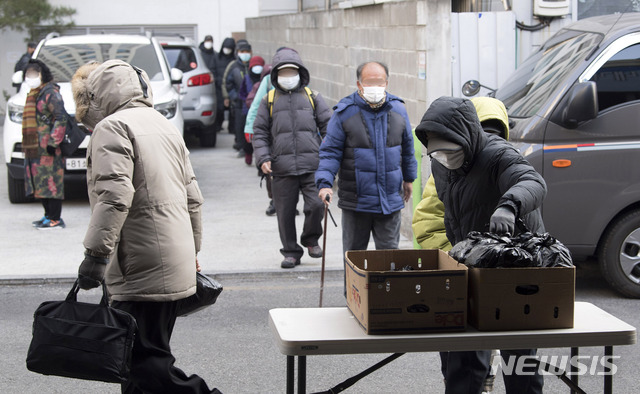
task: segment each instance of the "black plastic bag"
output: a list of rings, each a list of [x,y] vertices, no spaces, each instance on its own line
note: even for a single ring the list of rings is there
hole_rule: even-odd
[[[547,233],[541,234],[536,234],[529,232],[522,233],[514,237],[502,236],[490,233],[474,232],[469,233],[466,239],[455,245],[449,253],[457,261],[470,267],[487,268],[542,267],[569,267],[573,266],[571,255],[568,248]]]
[[[199,311],[215,303],[219,295],[223,291],[223,286],[213,278],[210,278],[199,272],[196,273],[197,286],[196,293],[189,297],[178,301],[177,310],[177,316],[185,316]]]

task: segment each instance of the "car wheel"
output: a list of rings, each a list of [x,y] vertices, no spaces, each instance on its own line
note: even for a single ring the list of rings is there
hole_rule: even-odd
[[[605,234],[599,251],[598,258],[602,274],[611,286],[616,290],[627,297],[636,298],[640,298],[640,211],[632,211],[619,219],[609,228]]]
[[[215,147],[217,140],[217,134],[214,129],[213,126],[209,126],[202,129],[199,136],[200,141],[200,145],[203,147]]]
[[[7,169],[8,189],[9,202],[13,203],[24,203],[32,201],[32,199],[26,196],[25,193],[24,179],[17,179],[12,177],[11,172]]]

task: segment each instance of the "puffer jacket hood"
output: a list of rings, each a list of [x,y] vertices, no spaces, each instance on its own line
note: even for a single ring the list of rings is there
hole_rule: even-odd
[[[310,83],[310,75],[307,69],[304,65],[298,53],[294,50],[290,48],[284,48],[275,53],[271,63],[272,64],[271,79],[272,84],[277,90],[283,91],[278,84],[278,68],[285,64],[293,64],[299,67],[298,71],[300,76],[300,82],[296,90],[302,89]]]
[[[153,99],[150,81],[145,71],[120,60],[109,60],[96,67],[95,63],[86,66],[86,71],[81,67],[72,79],[72,86],[76,108],[76,118],[90,129],[94,129],[98,123],[108,116],[120,110],[138,107],[153,107]]]
[[[227,58],[232,61],[235,57],[235,52],[236,44],[234,39],[230,37],[228,37],[223,40],[218,55],[219,58]],[[223,49],[224,47],[232,49],[229,55],[224,54]]]
[[[464,172],[473,162],[476,153],[482,150],[486,144],[487,136],[483,130],[475,108],[471,101],[466,99],[451,97],[440,97],[434,101],[425,113],[420,123],[415,129],[415,133],[417,137],[425,147],[428,147],[428,140],[427,133],[462,146],[465,156],[465,161],[461,168]]]
[[[475,107],[480,123],[484,122],[488,120],[494,119],[499,121],[505,130],[505,139],[509,141],[509,123],[508,114],[505,106],[500,100],[490,97],[482,96],[484,97],[475,97],[471,99],[471,101]]]

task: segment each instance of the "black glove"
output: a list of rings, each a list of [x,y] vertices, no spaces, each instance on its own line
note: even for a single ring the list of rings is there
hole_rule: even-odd
[[[515,214],[511,208],[505,207],[504,206],[496,209],[490,219],[490,225],[489,232],[496,234],[505,234],[513,235],[515,227]]]
[[[48,154],[52,156],[55,156],[56,150],[56,148],[52,146],[48,145],[47,144],[46,149]]]
[[[85,252],[85,257],[79,268],[78,275],[78,280],[80,288],[86,290],[98,287],[104,279],[105,270],[108,262],[108,258],[92,256],[86,253]]]

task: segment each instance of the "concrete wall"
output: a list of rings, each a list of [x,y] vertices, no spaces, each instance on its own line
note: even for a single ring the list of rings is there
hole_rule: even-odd
[[[450,1],[444,0],[393,2],[353,8],[253,18],[247,19],[246,28],[247,38],[252,45],[255,54],[263,56],[268,62],[278,47],[289,46],[297,49],[311,74],[311,86],[323,95],[331,106],[356,89],[356,68],[362,62],[372,60],[384,61],[390,68],[389,91],[405,100],[412,125],[417,125],[429,102],[442,95],[450,94]]]
[[[287,46],[295,48],[300,54],[311,75],[311,87],[320,92],[331,106],[356,89],[356,68],[362,61],[377,60],[386,63],[390,69],[389,92],[403,98],[413,127],[417,125],[430,103],[438,97],[451,94],[451,63],[450,22],[451,0],[423,0],[394,2],[359,7],[254,18],[248,19],[246,25],[247,40],[252,44],[254,54],[262,56],[269,62],[278,47]],[[408,203],[403,212],[402,233],[411,239],[412,204]],[[423,160],[423,174],[430,174],[429,161]],[[420,182],[414,187],[422,187]]]

